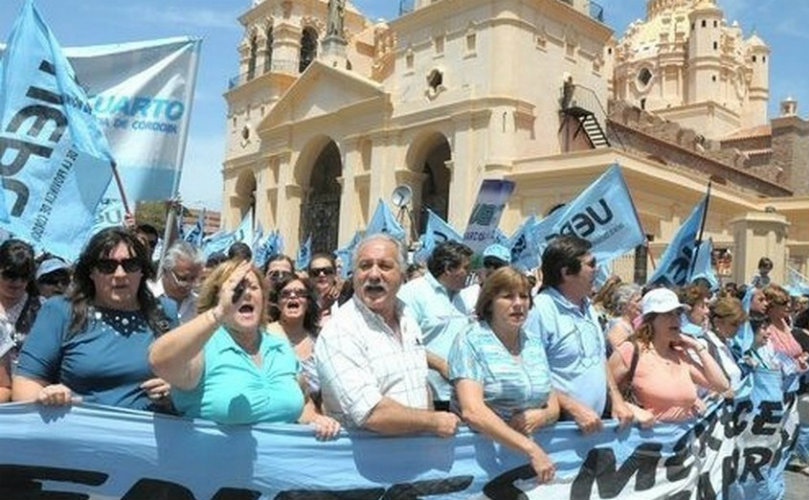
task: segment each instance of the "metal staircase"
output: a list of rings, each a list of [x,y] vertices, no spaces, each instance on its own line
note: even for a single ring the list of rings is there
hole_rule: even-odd
[[[602,125],[606,123],[606,112],[597,97],[594,91],[578,84],[564,83],[563,92],[561,103],[561,112],[568,118],[576,121],[578,125],[574,134],[574,139],[583,133],[590,144],[594,149],[611,147],[611,143]]]

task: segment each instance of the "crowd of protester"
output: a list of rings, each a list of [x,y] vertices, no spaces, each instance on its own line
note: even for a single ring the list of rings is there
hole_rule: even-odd
[[[0,244],[0,401],[34,401],[51,406],[87,402],[212,420],[224,424],[295,422],[311,425],[318,439],[332,439],[343,429],[364,429],[385,434],[429,433],[451,437],[461,423],[526,456],[541,483],[554,479],[555,466],[531,434],[560,420],[573,422],[584,433],[600,432],[606,419],[616,419],[620,427],[682,421],[702,414],[712,400],[734,397],[745,375],[760,366],[796,380],[808,370],[809,341],[807,296],[793,297],[771,278],[772,262],[764,257],[750,286],[730,284],[714,290],[702,279],[679,289],[635,285],[612,275],[599,289],[593,289],[598,265],[588,242],[575,236],[558,236],[544,250],[536,275],[512,268],[509,249],[495,243],[484,250],[476,270],[472,249],[453,240],[437,245],[424,266],[406,263],[403,243],[384,234],[370,235],[357,245],[351,262],[340,263],[329,253],[315,253],[304,270],[286,255],[273,255],[261,268],[254,266],[249,245],[239,244],[206,260],[199,249],[180,240],[169,247],[158,267],[150,258],[159,238],[153,227],[144,225],[133,228],[107,228],[93,236],[74,265],[50,254],[37,257],[31,245],[13,238]],[[751,347],[742,353],[732,339],[748,324],[754,337]],[[347,265],[350,278],[342,280],[339,265]]]

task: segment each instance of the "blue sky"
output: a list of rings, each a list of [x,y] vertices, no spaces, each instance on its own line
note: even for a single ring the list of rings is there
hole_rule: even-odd
[[[238,55],[236,49],[243,33],[236,18],[250,7],[251,0],[37,0],[36,4],[62,46],[104,44],[183,35],[203,37],[202,53],[180,194],[188,206],[219,209],[221,205],[221,165],[223,157],[226,107],[222,95],[226,88],[228,79],[238,73]],[[809,31],[801,22],[809,18],[809,0],[719,0],[729,21],[738,20],[747,36],[754,30],[771,46],[770,114],[776,113],[779,102],[789,94],[799,100],[799,113],[805,117],[809,108],[809,63],[802,52],[809,42]],[[644,17],[646,1],[642,0],[598,0],[605,9],[607,23],[620,35],[631,20]],[[399,0],[354,0],[354,4],[371,19],[383,18],[390,19],[398,14]],[[23,0],[0,0],[0,39],[5,41]]]

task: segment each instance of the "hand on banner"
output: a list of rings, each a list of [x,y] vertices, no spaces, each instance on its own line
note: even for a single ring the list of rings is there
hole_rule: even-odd
[[[322,415],[317,415],[308,423],[314,430],[316,438],[322,441],[336,439],[341,430],[341,426],[339,422],[330,417]]]
[[[456,414],[449,412],[437,411],[433,413],[433,432],[440,437],[445,438],[452,437],[456,433],[460,420]]]
[[[623,429],[632,424],[634,417],[632,410],[625,401],[622,400],[618,401],[613,401],[611,416],[619,421],[618,430]]]
[[[74,396],[69,388],[62,384],[52,384],[42,388],[39,393],[37,399],[38,402],[45,405],[62,405],[77,404],[81,402],[82,398],[79,396]]]
[[[589,434],[600,431],[603,427],[603,423],[599,415],[589,407],[578,402],[571,403],[571,407],[568,410],[579,428],[584,434]]]
[[[147,397],[154,402],[167,402],[170,394],[171,386],[161,378],[151,378],[141,384],[139,387],[146,392]]]
[[[555,466],[546,453],[537,445],[530,455],[531,465],[537,475],[537,481],[540,483],[547,483],[554,479],[555,471]]]
[[[547,425],[552,425],[556,419],[549,419],[547,410],[539,409],[527,409],[527,410],[515,412],[509,422],[510,427],[525,435],[530,435],[536,430]]]
[[[656,419],[653,414],[649,411],[631,404],[629,405],[633,412],[635,421],[639,423],[640,427],[644,429],[648,429],[652,428],[656,421]]]

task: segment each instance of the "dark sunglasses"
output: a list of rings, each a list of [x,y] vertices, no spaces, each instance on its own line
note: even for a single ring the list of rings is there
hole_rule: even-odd
[[[4,279],[10,281],[14,281],[18,280],[25,281],[30,281],[32,278],[32,273],[28,272],[11,269],[5,269],[0,272],[0,276]]]
[[[322,267],[320,268],[311,268],[309,272],[313,276],[318,276],[322,275],[327,276],[333,275],[335,273],[335,269],[332,267]]]
[[[100,259],[96,262],[94,267],[103,274],[112,274],[117,270],[119,265],[121,266],[126,273],[134,273],[142,270],[141,262],[135,257],[131,257],[123,260],[113,259]]]
[[[69,275],[63,274],[59,274],[51,273],[43,276],[38,279],[38,283],[42,285],[58,286],[62,286],[66,287],[70,284],[70,279]]]
[[[307,295],[307,291],[304,289],[285,289],[280,292],[280,298],[284,299],[301,298],[305,298]]]
[[[293,276],[293,273],[283,270],[274,270],[268,272],[267,275],[268,278],[274,281],[280,281],[288,277]]]
[[[506,266],[508,264],[500,259],[494,258],[489,258],[484,259],[483,264],[484,268],[490,270],[496,270]]]

